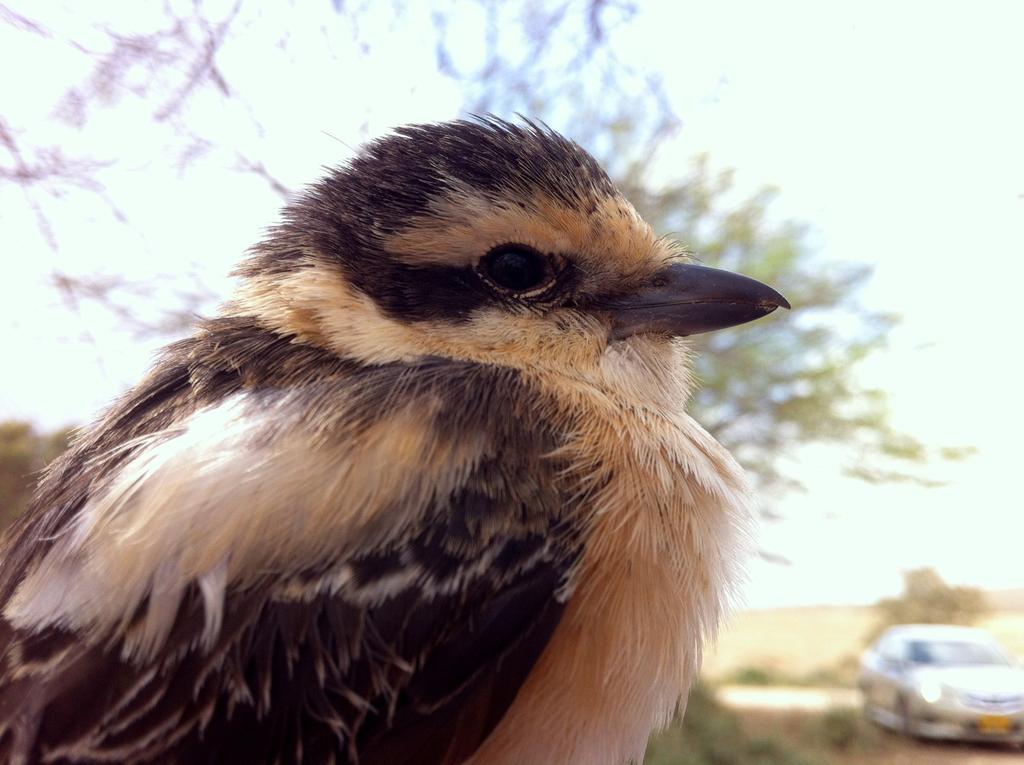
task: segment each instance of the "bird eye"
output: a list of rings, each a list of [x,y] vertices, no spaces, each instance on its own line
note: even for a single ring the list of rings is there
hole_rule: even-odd
[[[540,286],[550,277],[548,259],[531,248],[521,245],[505,245],[493,250],[485,256],[481,262],[482,268],[487,277],[499,286],[514,292],[525,292]]]

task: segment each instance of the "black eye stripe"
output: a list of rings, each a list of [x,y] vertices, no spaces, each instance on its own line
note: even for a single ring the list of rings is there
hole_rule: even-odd
[[[524,245],[508,244],[496,248],[487,254],[481,261],[481,269],[488,279],[500,287],[515,292],[525,292],[536,288],[549,281],[552,275],[552,269],[549,259],[532,248]]]

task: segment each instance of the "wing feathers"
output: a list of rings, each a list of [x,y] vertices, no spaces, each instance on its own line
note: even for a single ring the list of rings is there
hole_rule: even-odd
[[[290,355],[312,353],[271,334],[234,325],[210,329],[221,340],[199,352],[202,339],[178,347],[144,389],[133,393],[52,474],[32,515],[12,535],[5,570],[4,621],[0,621],[0,758],[5,761],[102,762],[392,763],[455,764],[467,758],[500,720],[558,624],[579,552],[572,517],[560,491],[556,444],[542,423],[528,417],[521,381],[509,372],[434,361],[422,365],[361,368]],[[241,408],[246,430],[233,441],[190,442],[206,456],[171,481],[157,469],[140,477],[135,502],[158,498],[162,507],[112,508],[106,537],[66,531],[81,528],[97,495],[145,452],[151,434],[177,426],[216,395],[254,395],[259,408]],[[55,601],[67,617],[32,620],[35,581],[51,569],[75,586]],[[289,392],[250,387],[265,371],[245,366],[255,342],[273,360]],[[289,478],[294,494],[274,488],[279,476],[299,464],[304,458],[303,479]],[[262,455],[245,477],[225,466],[241,465],[255,447]],[[107,617],[76,622],[77,599]],[[187,563],[204,546],[222,551],[197,568]],[[109,446],[130,435],[133,452],[112,458]],[[353,484],[359,471],[372,473],[372,495]],[[76,571],[70,539],[89,539],[76,550],[87,565]],[[149,545],[136,551],[115,547],[136,537]],[[509,406],[525,414],[509,419]]]

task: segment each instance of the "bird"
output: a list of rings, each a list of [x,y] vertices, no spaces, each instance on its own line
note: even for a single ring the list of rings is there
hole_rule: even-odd
[[[352,765],[622,765],[641,761],[649,736],[681,711],[702,656],[740,580],[753,500],[740,466],[684,409],[695,387],[687,336],[740,325],[790,305],[776,290],[752,278],[700,265],[679,244],[655,234],[588,152],[541,122],[484,116],[398,127],[298,194],[237,267],[237,286],[216,313],[162,350],[143,379],[113,403],[44,474],[30,509],[5,533],[0,568],[0,760],[9,763],[330,763]]]

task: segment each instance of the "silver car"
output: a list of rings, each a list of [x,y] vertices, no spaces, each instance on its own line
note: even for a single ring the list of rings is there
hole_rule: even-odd
[[[1024,671],[1001,645],[987,632],[973,628],[939,625],[904,625],[888,629],[862,657],[859,684],[864,700],[866,714],[880,724],[911,736],[980,741],[1003,741],[1019,745],[1024,743]]]

